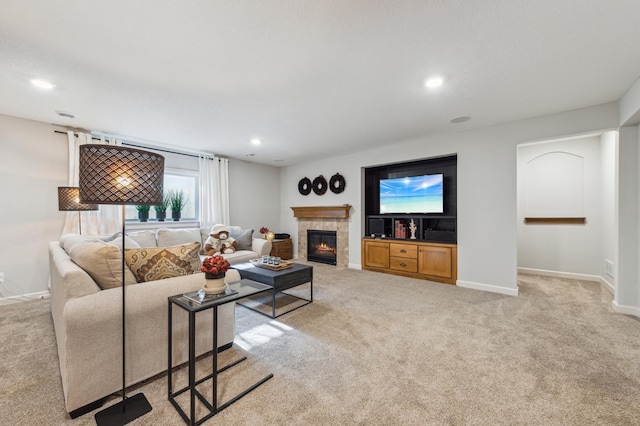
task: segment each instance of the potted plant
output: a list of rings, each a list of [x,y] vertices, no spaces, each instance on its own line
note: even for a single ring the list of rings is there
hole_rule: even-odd
[[[173,221],[179,221],[181,217],[181,212],[186,205],[187,201],[187,197],[185,191],[181,189],[177,189],[170,192],[169,198],[169,204],[171,208]]]
[[[149,217],[150,206],[148,205],[137,205],[135,206],[138,213],[138,218],[140,222],[147,222]]]
[[[166,217],[166,211],[169,206],[170,200],[169,196],[166,192],[163,196],[162,205],[153,206],[156,212],[156,217],[158,221],[164,222]]]
[[[262,233],[263,239],[265,239],[267,238],[267,233],[269,232],[269,228],[262,226],[259,231],[261,235]]]
[[[223,278],[230,267],[229,263],[223,256],[219,255],[214,256],[205,258],[202,263],[201,271],[205,273],[205,279],[216,279]]]

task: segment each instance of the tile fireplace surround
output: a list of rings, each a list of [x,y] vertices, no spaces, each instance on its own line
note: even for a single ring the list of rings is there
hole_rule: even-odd
[[[307,230],[317,230],[336,231],[337,237],[337,254],[336,267],[343,268],[348,267],[349,259],[349,225],[348,221],[351,205],[343,205],[339,206],[319,206],[291,207],[298,222],[298,259],[307,261]]]

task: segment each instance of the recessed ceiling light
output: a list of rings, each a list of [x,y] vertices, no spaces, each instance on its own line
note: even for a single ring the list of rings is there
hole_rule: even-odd
[[[252,140],[251,138],[251,143],[255,146],[257,146],[261,144],[261,140],[257,138],[253,138]]]
[[[444,81],[442,77],[429,77],[425,82],[425,86],[430,89],[436,88],[441,86],[442,85]]]
[[[39,88],[50,90],[56,87],[55,85],[47,81],[39,79],[33,79],[29,81],[31,82],[31,84]]]
[[[245,153],[244,155],[248,157],[252,157],[255,156],[255,153]]]
[[[55,111],[58,115],[64,118],[67,118],[72,119],[76,117],[75,114],[69,112],[59,111]]]
[[[459,116],[450,120],[450,123],[456,124],[463,123],[470,120],[472,118],[468,116]]]

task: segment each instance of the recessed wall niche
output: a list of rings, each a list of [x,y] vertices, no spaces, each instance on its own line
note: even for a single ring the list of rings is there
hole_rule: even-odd
[[[562,151],[555,151],[542,154],[528,161],[525,168],[525,222],[530,223],[539,223],[565,219],[576,220],[584,217],[584,158],[579,155]]]

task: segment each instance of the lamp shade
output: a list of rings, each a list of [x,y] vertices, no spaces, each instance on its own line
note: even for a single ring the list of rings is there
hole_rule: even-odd
[[[98,210],[99,206],[96,204],[86,204],[80,202],[80,195],[78,187],[58,187],[58,193],[59,211],[81,211]]]
[[[80,145],[79,152],[79,177],[80,199],[83,203],[107,204],[162,205],[163,195],[164,156],[143,150],[119,146],[95,144]]]

